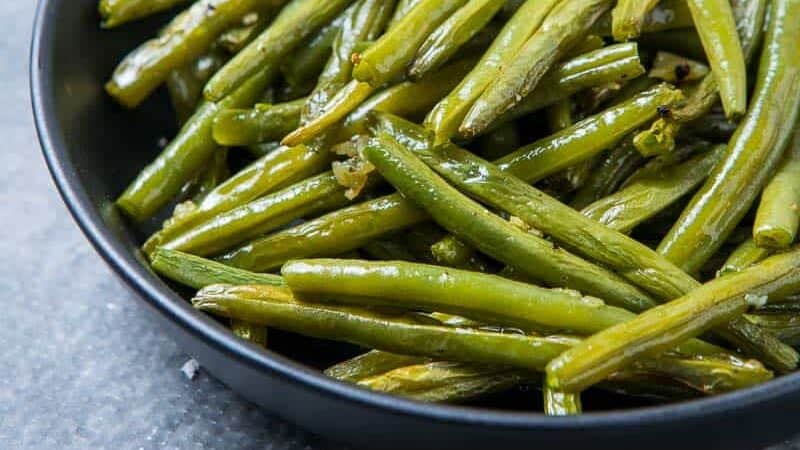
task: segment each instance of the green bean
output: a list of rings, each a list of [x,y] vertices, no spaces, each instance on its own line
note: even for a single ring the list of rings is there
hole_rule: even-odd
[[[209,81],[204,90],[205,97],[212,101],[218,101],[236,89],[248,79],[259,72],[275,70],[283,57],[299,46],[303,40],[330,22],[348,6],[352,0],[328,0],[321,3],[315,0],[292,0],[282,10],[269,27],[230,61]]]
[[[375,240],[365,245],[361,250],[366,254],[368,258],[378,260],[409,261],[417,261],[417,257],[406,248],[405,243],[398,234],[386,238]]]
[[[123,106],[130,108],[136,107],[166,80],[171,71],[186,65],[209,50],[213,42],[221,33],[240,20],[257,6],[259,0],[200,0],[175,18],[157,37],[141,45],[127,56],[118,66],[106,86],[106,91]]]
[[[449,235],[431,246],[431,252],[436,262],[441,265],[449,267],[462,268],[467,266],[476,253],[474,248],[458,240],[455,236]]]
[[[528,145],[495,162],[500,168],[529,182],[534,182],[565,168],[587,159],[608,148],[632,131],[658,114],[659,107],[672,104],[681,98],[680,92],[666,85],[660,85],[641,93],[631,99],[585,119],[566,129]]]
[[[633,320],[602,331],[583,341],[551,362],[547,369],[548,383],[555,388],[571,392],[578,392],[593,384],[602,380],[615,371],[625,367],[642,356],[654,356],[691,336],[696,336],[715,325],[739,316],[750,306],[765,302],[768,296],[782,292],[789,293],[800,290],[800,248],[790,252],[772,257],[741,272],[716,279],[675,300],[645,312]]]
[[[505,3],[505,0],[476,0],[468,2],[449,17],[425,39],[417,52],[415,57],[408,70],[409,77],[415,80],[439,68],[454,56],[456,52],[485,27]]]
[[[566,99],[570,96],[586,88],[619,82],[637,77],[645,72],[641,64],[635,43],[614,45],[580,55],[552,69],[541,81],[538,88],[513,108],[497,119],[490,129],[519,118],[545,107]]]
[[[785,248],[794,243],[800,221],[800,164],[800,127],[794,132],[794,138],[787,151],[782,162],[773,178],[766,186],[762,194],[753,228],[754,240],[758,246],[771,249],[780,249]]]
[[[745,58],[737,31],[735,18],[729,0],[687,0],[698,33],[715,76],[723,106],[727,117],[733,119],[743,115],[747,109],[747,87]]]
[[[198,290],[210,285],[219,284],[247,285],[252,284],[281,286],[285,284],[280,276],[269,274],[255,273],[236,268],[200,257],[173,250],[158,248],[153,252],[150,263],[153,270],[167,278],[194,289]]]
[[[189,0],[100,0],[98,9],[103,20],[102,23],[103,28],[113,28],[128,22],[138,20],[189,2]]]
[[[627,233],[638,225],[652,217],[687,194],[691,192],[703,182],[722,155],[724,147],[720,146],[715,150],[696,156],[682,164],[665,168],[632,182],[621,190],[589,205],[582,209],[582,214],[620,232]]]
[[[210,78],[226,61],[226,56],[219,52],[213,51],[199,57],[194,61],[184,66],[171,71],[167,78],[166,83],[173,108],[181,125],[185,123],[193,114],[202,100],[202,90],[204,85]]]
[[[554,237],[567,247],[616,269],[622,276],[664,300],[670,300],[691,291],[699,285],[694,279],[646,247],[623,235],[601,226],[517,179],[508,175],[453,145],[431,148],[418,138],[414,143],[413,131],[402,132],[403,122],[395,120],[395,129],[387,132],[394,135],[405,135],[404,140],[418,155],[427,161],[452,182],[471,194],[492,206],[510,213]],[[797,363],[798,355],[790,348],[780,343],[768,334],[742,321],[738,320],[714,330],[726,339],[772,366],[784,370],[791,370]],[[600,295],[579,287],[578,289],[604,299],[609,303],[639,311],[652,306],[652,300],[635,300],[631,297],[620,301],[616,297]],[[470,243],[496,259],[515,265],[499,255],[493,255],[479,246],[476,240],[488,241],[489,231],[483,230]],[[420,189],[426,189],[420,176],[415,180]],[[456,217],[457,212],[438,206],[444,212]],[[469,220],[477,223],[478,213],[472,213]],[[401,154],[406,149],[393,147],[393,151]],[[575,227],[564,227],[564,223],[575,223]],[[449,205],[461,200],[450,198]],[[440,194],[437,198],[445,198],[450,193]],[[416,194],[407,188],[409,197]],[[406,130],[413,130],[413,126],[405,125]],[[443,219],[433,217],[443,225]],[[437,191],[444,188],[436,183]],[[391,123],[383,127],[389,130]]]
[[[712,148],[712,144],[706,141],[698,139],[692,139],[692,143],[683,144],[672,151],[649,159],[629,177],[625,181],[621,186],[624,188],[641,179],[656,176],[661,172],[671,167],[682,163],[692,157],[705,152]]]
[[[302,98],[290,102],[276,105],[260,103],[252,109],[233,109],[222,111],[214,118],[213,138],[219,145],[232,146],[245,146],[263,142],[279,140],[296,128],[300,121],[300,115],[306,99]]]
[[[331,171],[321,175],[307,179],[241,206],[214,216],[206,221],[193,226],[162,243],[162,247],[170,249],[183,251],[202,256],[212,255],[277,229],[293,221],[310,214],[333,210],[346,205],[348,201],[344,194],[345,188],[341,186]]]
[[[480,149],[480,153],[483,157],[491,160],[500,158],[507,155],[521,146],[521,137],[519,129],[513,122],[509,122],[480,137],[478,141],[478,145]]]
[[[475,102],[494,79],[498,77],[505,65],[514,58],[527,40],[537,30],[553,7],[557,4],[559,0],[527,0],[516,12],[503,28],[500,33],[475,67],[447,97],[440,102],[429,114],[425,121],[426,127],[434,131],[438,141],[445,141],[457,134],[460,125]]]
[[[373,94],[377,90],[367,83],[352,80],[337,92],[324,107],[324,112],[314,119],[304,124],[286,136],[281,142],[285,145],[299,145],[319,136],[331,127],[338,123],[354,110]]]
[[[452,0],[444,2],[437,0],[421,0],[393,27],[365,51],[358,55],[356,64],[353,70],[353,78],[361,82],[369,83],[373,88],[378,88],[403,73],[428,35],[432,32],[460,7],[465,4],[467,0]]]
[[[612,34],[615,40],[621,42],[634,39],[641,34],[647,16],[655,7],[660,2],[657,0],[620,0],[612,11]]]
[[[420,322],[408,316],[389,315],[359,308],[315,305],[295,300],[289,290],[281,287],[260,287],[254,292],[252,287],[217,285],[202,289],[192,301],[197,309],[224,317],[242,319],[284,330],[318,338],[336,340],[394,353],[439,358],[456,361],[519,367],[540,372],[548,362],[574,343],[573,339],[562,337],[535,337],[516,334],[505,334],[467,329],[459,329]]]
[[[230,171],[227,163],[228,155],[228,149],[221,149],[219,152],[215,153],[204,172],[199,176],[192,187],[192,195],[191,202],[195,205],[202,202],[207,196],[230,176]]]
[[[618,145],[607,154],[594,169],[584,184],[577,192],[571,204],[573,208],[580,210],[600,199],[608,196],[616,192],[620,185],[640,166],[644,163],[645,159],[634,147],[630,139],[626,137],[622,143]]]
[[[637,138],[637,148],[646,153],[666,153],[672,150],[674,145],[673,136],[677,134],[683,124],[696,120],[706,115],[719,100],[719,91],[716,76],[710,72],[691,92],[685,103],[679,108],[671,112],[669,119],[660,119],[654,123],[651,129],[643,131]],[[750,61],[758,46],[761,37],[766,6],[766,0],[738,0],[733,3],[738,32],[741,41],[746,62]]]
[[[501,367],[479,366],[450,362],[436,361],[401,367],[356,381],[357,385],[379,392],[399,395],[419,401],[456,403],[474,399],[492,393],[507,390],[534,376],[521,371]]]
[[[415,82],[404,82],[374,94],[376,90],[366,83],[353,80],[334,96],[317,118],[305,124],[291,133],[284,139],[284,143],[306,142],[322,134],[332,126],[344,120],[344,134],[361,132],[367,113],[374,110],[381,111],[390,111],[403,116],[414,116],[424,114],[442,97],[448,93],[452,88],[474,64],[474,59],[465,59],[452,63],[438,71]]]
[[[483,208],[450,186],[409,151],[386,134],[382,133],[379,142],[366,146],[364,154],[383,176],[404,194],[425,209],[437,223],[469,244],[491,257],[518,268],[527,274],[552,286],[573,288],[590,295],[596,296],[616,305],[641,304],[653,301],[647,295],[627,283],[616,274],[582,260],[538,236],[525,232]]]
[[[553,132],[558,132],[574,124],[575,122],[573,114],[573,102],[568,99],[554,103],[554,104],[547,108],[547,118],[549,129]]]
[[[638,376],[651,377],[655,376],[674,380],[704,394],[711,395],[732,391],[765,382],[773,378],[773,374],[756,360],[744,360],[731,356],[720,355],[716,356],[701,356],[693,358],[686,357],[678,358],[671,356],[664,356],[656,358],[643,358],[634,363],[611,378],[617,378],[624,379]],[[601,383],[601,387],[606,383]]]
[[[274,15],[275,11],[271,10],[265,11],[254,11],[244,17],[240,26],[228,30],[220,35],[216,42],[216,46],[226,51],[230,54],[235,54],[239,52],[257,37],[268,25]]]
[[[749,112],[733,137],[723,158],[660,245],[658,251],[688,271],[695,271],[717,250],[750,207],[778,163],[791,137],[800,106],[800,83],[795,82],[800,75],[800,66],[784,63],[800,58],[800,47],[794,44],[800,40],[800,28],[786,25],[800,17],[800,4],[792,1],[778,0],[773,5],[758,74],[754,97]]]
[[[361,307],[390,306],[409,310],[436,311],[456,315],[481,322],[507,327],[517,327],[527,331],[568,331],[583,335],[588,335],[635,317],[635,313],[619,308],[605,305],[602,300],[583,296],[577,292],[560,289],[546,289],[492,275],[416,263],[396,262],[371,262],[352,260],[292,260],[282,267],[281,273],[294,294],[300,299],[350,304]],[[701,345],[700,350],[713,352],[720,351],[712,346],[705,347]]]
[[[123,212],[136,221],[141,222],[152,216],[178,194],[183,185],[194,176],[218,148],[212,137],[213,120],[220,110],[250,106],[273,78],[273,73],[265,71],[255,76],[232,94],[218,103],[204,102],[182,128],[173,140],[150,165],[144,168],[117,201],[117,205]]]
[[[756,325],[772,333],[780,340],[788,345],[795,346],[800,345],[800,317],[794,312],[787,314],[765,314],[761,315],[749,314],[745,316],[746,319]]]
[[[695,26],[685,0],[662,0],[641,19],[642,22],[640,32],[646,33],[639,37],[646,36],[658,32]],[[615,10],[611,10],[602,15],[597,21],[593,27],[592,32],[601,36],[610,36],[615,35],[613,31]],[[651,0],[645,0],[640,3],[649,4]],[[637,8],[646,6],[644,5],[630,5]]]
[[[192,255],[165,249],[157,249],[152,256],[151,266],[154,271],[165,277],[194,289],[201,289],[207,286],[222,283],[240,285],[248,284],[283,285],[283,279],[277,275],[258,274],[237,269]],[[261,346],[266,346],[267,334],[265,327],[238,320],[231,320],[232,331],[238,336]]]
[[[358,45],[362,42],[371,41],[377,38],[386,26],[393,1],[379,0],[360,0],[346,17],[341,30],[334,41],[333,52],[324,69],[304,109],[302,123],[306,124],[315,120],[326,111],[326,107],[336,94],[346,86],[352,79],[352,72],[354,65],[352,57],[356,54]]]
[[[325,67],[332,54],[333,44],[343,25],[354,6],[351,6],[302,44],[299,47],[292,57],[281,66],[281,71],[287,83],[298,86],[316,82],[318,77]]]
[[[427,218],[425,214],[410,203],[405,201],[398,193],[372,200],[343,209],[266,237],[252,241],[218,258],[222,262],[233,266],[256,271],[265,271],[279,267],[289,260],[306,257],[320,257],[337,255],[360,247],[376,238],[396,232],[422,222]]]
[[[563,392],[554,389],[545,384],[543,387],[544,413],[549,416],[565,416],[582,414],[582,407],[580,394]]]
[[[343,129],[348,133],[364,133],[367,119],[369,113],[375,111],[385,112],[411,119],[417,119],[424,115],[443,97],[449,93],[452,89],[475,64],[475,59],[463,59],[449,64],[440,70],[415,82],[403,82],[381,91],[372,96],[347,116],[343,124]]]
[[[566,0],[556,5],[536,32],[532,35],[514,58],[488,86],[471,107],[459,129],[460,133],[465,136],[474,136],[486,130],[499,116],[513,107],[534,90],[545,73],[574,45],[586,34],[600,15],[611,7],[612,2],[608,0]]]
[[[147,253],[155,247],[181,233],[192,226],[210,219],[217,215],[245,204],[261,196],[290,185],[320,172],[331,163],[332,154],[326,150],[320,150],[304,146],[292,147],[282,147],[262,157],[242,170],[215,189],[187,215],[169,225],[149,239],[144,248]]]
[[[395,8],[393,13],[387,26],[387,30],[392,28],[419,3],[422,1],[420,0],[397,0]]]
[[[709,68],[704,64],[670,52],[659,51],[656,56],[648,76],[672,83],[680,83],[699,80],[709,74]]]
[[[373,350],[330,367],[324,371],[325,375],[341,381],[350,382],[354,383],[370,377],[383,374],[398,368],[416,365],[417,364],[424,364],[430,360],[414,356],[401,355],[375,350]]]
[[[717,276],[722,276],[733,273],[737,273],[761,261],[771,255],[772,251],[765,248],[758,247],[753,239],[748,239],[737,247],[724,263],[717,273]]]
[[[257,158],[260,158],[277,150],[283,147],[279,142],[265,142],[257,144],[250,145],[245,147],[247,151]]]

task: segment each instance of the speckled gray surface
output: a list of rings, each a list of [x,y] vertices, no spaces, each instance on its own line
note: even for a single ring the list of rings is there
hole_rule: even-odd
[[[0,110],[0,132],[4,143],[0,155],[0,292],[4,293],[0,318],[0,449],[277,449],[327,449],[331,446],[278,419],[268,416],[201,372],[191,381],[179,369],[189,358],[162,333],[121,282],[106,267],[74,225],[50,181],[38,149],[30,113],[27,76],[27,51],[35,1],[31,0],[1,0],[0,5],[0,27],[5,37],[0,40],[0,87],[5,105]],[[788,443],[770,450],[800,449],[800,445]]]

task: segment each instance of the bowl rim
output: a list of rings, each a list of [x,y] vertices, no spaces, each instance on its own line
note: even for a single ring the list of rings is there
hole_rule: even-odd
[[[411,416],[422,419],[467,425],[479,425],[512,429],[536,429],[556,431],[577,431],[589,428],[616,428],[627,426],[647,427],[670,422],[699,420],[724,415],[735,409],[750,408],[800,390],[800,373],[784,375],[757,386],[715,396],[665,405],[658,405],[626,410],[591,412],[569,417],[549,417],[539,412],[505,411],[463,406],[429,404],[374,392],[329,378],[323,374],[280,354],[250,345],[238,339],[225,328],[191,307],[187,302],[138,262],[105,225],[99,213],[92,205],[87,194],[67,156],[65,139],[56,115],[52,81],[49,76],[49,57],[53,51],[53,36],[51,24],[56,20],[58,9],[50,6],[60,0],[39,0],[36,10],[29,59],[29,86],[36,130],[44,158],[58,191],[76,223],[98,253],[125,283],[160,314],[203,343],[220,351],[259,371],[314,390],[318,394],[372,408],[381,408],[390,413]]]

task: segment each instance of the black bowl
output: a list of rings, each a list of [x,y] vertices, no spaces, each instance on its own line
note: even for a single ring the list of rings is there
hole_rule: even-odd
[[[272,351],[259,349],[235,338],[214,320],[193,310],[190,305],[144,266],[136,248],[144,232],[120,219],[111,204],[135,173],[156,155],[159,138],[174,134],[173,117],[162,94],[134,112],[121,110],[104,95],[102,85],[118,60],[129,50],[152,34],[165,18],[158,18],[111,32],[99,30],[95,0],[43,0],[39,3],[31,54],[31,88],[37,127],[44,154],[54,179],[76,221],[105,260],[136,291],[180,345],[215,376],[247,398],[270,411],[322,435],[363,448],[381,449],[398,448],[535,448],[550,444],[565,448],[700,448],[755,449],[778,441],[795,432],[795,419],[800,411],[800,374],[788,375],[757,387],[721,396],[673,405],[588,413],[578,417],[550,418],[534,412],[518,412],[480,407],[433,406],[376,394],[325,378],[318,370]],[[321,367],[329,348],[322,342],[287,339],[281,353],[302,354],[305,362]],[[320,351],[309,353],[300,347],[313,347]]]

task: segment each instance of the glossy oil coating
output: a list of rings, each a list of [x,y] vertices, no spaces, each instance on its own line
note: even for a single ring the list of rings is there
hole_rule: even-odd
[[[187,64],[207,51],[222,32],[241,21],[243,17],[257,8],[259,4],[259,0],[203,0],[196,3],[179,15],[155,38],[141,45],[124,59],[114,72],[111,79],[106,85],[106,91],[121,104],[130,108],[136,107],[159,86],[166,80],[170,72]]]
[[[244,146],[266,142],[280,140],[299,125],[301,112],[307,98],[302,98],[294,101],[274,105],[268,104],[258,104],[252,109],[231,109],[220,112],[214,120],[213,137],[218,144],[224,146]]]
[[[539,27],[552,8],[557,4],[557,0],[527,0],[516,12],[506,24],[473,70],[461,81],[457,87],[430,112],[425,120],[425,126],[435,132],[438,140],[445,141],[456,135],[460,126],[471,107],[489,85],[501,72],[505,64],[513,59],[528,39]]]
[[[327,0],[321,3],[315,0],[291,0],[267,29],[239,53],[211,79],[204,90],[205,98],[211,101],[220,101],[257,73],[276,69],[282,58],[297,47],[303,40],[328,23],[348,6],[353,0]]]
[[[547,371],[549,383],[557,388],[573,392],[578,392],[603,379],[615,371],[625,367],[643,355],[656,355],[691,336],[696,336],[716,325],[740,315],[752,305],[766,302],[771,295],[800,290],[800,248],[787,253],[772,257],[741,272],[716,279],[698,288],[681,298],[642,313],[634,320],[608,329],[594,335],[563,354],[549,364]]]
[[[800,40],[800,28],[795,25],[800,15],[800,2],[793,0],[780,0],[773,3],[770,21],[762,52],[754,98],[747,115],[729,143],[726,154],[659,246],[658,251],[687,271],[698,270],[721,245],[749,208],[779,162],[791,137],[800,107],[800,65],[785,63],[800,59],[800,47],[794,44]]]

